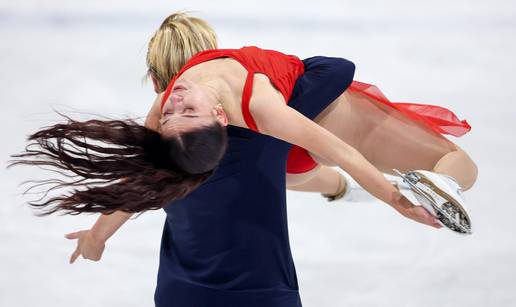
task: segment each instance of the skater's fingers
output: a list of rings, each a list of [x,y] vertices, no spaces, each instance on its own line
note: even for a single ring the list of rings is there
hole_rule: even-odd
[[[427,225],[433,228],[438,229],[442,228],[443,227],[439,224],[431,223],[427,223]]]
[[[77,248],[73,253],[70,258],[69,262],[70,264],[74,263],[76,259],[77,259],[80,254],[79,248]]]
[[[65,233],[65,238],[70,239],[75,239],[79,238],[79,235],[80,231],[76,232],[74,232],[66,234]]]
[[[437,227],[435,223],[434,222],[430,220],[426,220],[424,223],[429,226],[436,228]]]
[[[432,216],[430,216],[427,223],[428,225],[438,229],[441,228],[442,228],[442,226],[436,218]]]
[[[420,208],[425,211],[422,212],[424,212],[430,217],[435,220],[435,218],[431,211],[430,211],[426,208],[421,205],[419,205],[418,208]]]
[[[84,232],[84,230],[79,230],[81,231],[72,232],[65,234],[65,238],[72,240],[75,239],[79,239]]]
[[[439,229],[443,227],[440,223],[436,220],[433,225],[434,225],[434,227]]]
[[[440,228],[442,227],[438,222],[436,218],[428,211],[424,208],[419,206],[416,210],[417,214],[416,220],[426,225],[436,228]]]

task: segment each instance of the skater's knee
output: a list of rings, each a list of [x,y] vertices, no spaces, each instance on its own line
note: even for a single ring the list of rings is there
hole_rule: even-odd
[[[463,173],[463,181],[461,187],[463,191],[470,189],[475,183],[478,177],[478,166],[468,154],[461,148],[457,146],[457,150],[461,156],[461,162],[462,166],[461,169]]]
[[[474,161],[468,156],[468,167],[466,173],[466,178],[464,186],[462,188],[464,191],[469,189],[473,186],[476,181],[478,177],[478,167]]]
[[[434,171],[435,171],[451,175],[455,178],[461,187],[464,191],[469,189],[473,186],[477,179],[478,175],[478,168],[476,164],[470,156],[461,148],[456,144],[454,150],[452,150],[443,156],[439,160],[434,167]]]

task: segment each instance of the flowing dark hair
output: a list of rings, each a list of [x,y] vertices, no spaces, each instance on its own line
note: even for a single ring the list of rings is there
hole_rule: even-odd
[[[31,207],[39,209],[50,208],[37,216],[44,216],[59,211],[72,215],[88,212],[110,214],[118,210],[133,213],[161,209],[172,201],[184,197],[196,188],[210,176],[224,154],[227,144],[227,135],[224,127],[217,122],[211,125],[166,138],[162,137],[160,133],[145,127],[131,119],[115,120],[99,120],[77,121],[65,116],[67,122],[45,127],[28,137],[29,143],[23,152],[13,155],[8,167],[16,165],[31,165],[49,169],[62,175],[67,179],[53,179],[36,181],[26,192],[37,187],[49,185],[42,197],[35,201],[28,202]],[[51,198],[48,193],[65,188],[71,189]]]

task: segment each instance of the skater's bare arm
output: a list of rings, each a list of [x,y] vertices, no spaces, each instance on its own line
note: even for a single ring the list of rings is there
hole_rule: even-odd
[[[351,175],[363,188],[379,199],[385,202],[407,217],[428,225],[438,227],[437,221],[429,214],[424,213],[417,208],[415,213],[421,216],[411,216],[414,207],[401,194],[383,175],[379,170],[375,167],[358,151],[324,128],[304,116],[294,109],[283,104],[275,103],[269,103],[266,110],[259,107],[252,111],[260,132],[300,146],[321,157],[336,164]],[[258,102],[257,106],[266,105]]]
[[[97,261],[101,258],[107,240],[134,214],[121,211],[115,211],[114,213],[107,215],[102,213],[91,229],[74,232],[66,234],[65,237],[72,240],[77,239],[77,247],[70,257],[69,262],[72,263],[81,255],[86,259]],[[156,131],[159,129],[160,107],[160,103],[162,95],[158,95],[155,100],[146,118],[145,126]]]
[[[300,146],[321,157],[336,164],[352,176],[359,184],[376,197],[385,202],[393,206],[397,205],[401,195],[397,189],[371,164],[354,148],[346,143],[324,128],[304,116],[295,110],[287,106],[281,107],[276,104],[271,104],[276,106],[267,112],[267,120],[258,120],[261,116],[255,116],[259,130],[261,132]]]
[[[101,214],[94,225],[91,229],[91,233],[92,237],[100,241],[106,242],[133,214],[121,211],[116,211],[109,215]]]
[[[68,239],[73,240],[77,239],[77,246],[76,248],[70,257],[69,263],[74,263],[77,258],[82,255],[84,259],[87,259],[95,261],[99,261],[105,248],[105,243],[133,214],[120,211],[115,211],[113,214],[107,215],[102,214],[91,229],[87,230],[83,230],[66,234],[65,237]]]
[[[134,213],[129,213],[122,211],[116,211],[109,215],[102,214],[98,219],[94,225],[91,230],[91,235],[96,239],[106,242]],[[158,130],[159,125],[160,109],[160,105],[161,99],[163,94],[158,94],[148,114],[144,125],[149,128],[154,130]]]
[[[121,211],[116,211],[113,213],[108,215],[102,214],[91,229],[91,236],[95,239],[100,241],[105,242],[134,214]],[[159,130],[160,106],[163,93],[157,95],[147,116],[144,125],[149,128],[155,130]]]
[[[98,219],[94,225],[91,230],[91,235],[95,238],[105,242],[134,214],[121,211],[116,211],[109,215],[102,214]],[[158,130],[159,125],[160,111],[161,100],[163,93],[158,94],[148,114],[144,125],[149,128],[154,130]]]

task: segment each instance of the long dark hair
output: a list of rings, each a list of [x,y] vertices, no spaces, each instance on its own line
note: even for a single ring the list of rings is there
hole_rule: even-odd
[[[133,213],[159,209],[173,201],[184,197],[196,188],[210,176],[224,154],[227,144],[227,135],[224,127],[216,123],[169,138],[163,138],[160,133],[142,126],[132,119],[114,120],[99,120],[77,121],[65,116],[67,122],[46,127],[29,136],[29,143],[23,152],[13,155],[9,167],[16,165],[32,165],[50,169],[64,176],[65,179],[53,179],[37,181],[29,189],[43,185],[49,185],[44,194],[39,200],[28,202],[31,207],[39,209],[50,208],[37,216],[49,215],[59,210],[65,214],[76,215],[84,212],[110,214],[118,210]],[[70,188],[64,194],[50,197],[49,193],[64,188]]]

